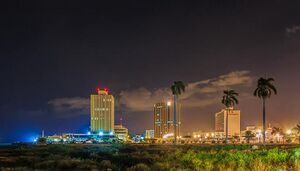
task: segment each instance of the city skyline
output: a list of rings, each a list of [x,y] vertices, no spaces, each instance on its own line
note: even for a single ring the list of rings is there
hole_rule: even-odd
[[[183,134],[199,130],[210,130],[214,128],[214,113],[222,109],[221,98],[223,89],[231,88],[240,93],[240,104],[236,106],[241,112],[241,126],[252,125],[261,125],[262,104],[253,94],[257,78],[266,76],[275,78],[274,83],[278,89],[278,95],[267,100],[267,123],[288,129],[299,123],[299,96],[300,79],[295,76],[299,75],[300,52],[299,48],[300,40],[300,2],[290,1],[230,1],[226,2],[216,1],[181,2],[177,1],[151,2],[133,2],[127,1],[105,2],[84,2],[75,0],[71,3],[63,2],[32,2],[28,1],[20,3],[11,1],[3,3],[0,17],[3,24],[0,29],[3,34],[0,40],[0,75],[2,79],[0,86],[0,142],[29,141],[43,130],[48,135],[67,132],[87,132],[90,126],[89,95],[95,92],[96,87],[109,87],[116,102],[115,121],[122,117],[125,126],[132,133],[141,133],[146,129],[152,129],[153,109],[153,103],[172,100],[170,86],[174,81],[181,80],[187,84],[186,92],[178,98],[182,105],[181,120]]]

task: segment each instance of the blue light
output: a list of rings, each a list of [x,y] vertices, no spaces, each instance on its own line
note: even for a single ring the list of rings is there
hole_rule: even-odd
[[[108,134],[113,135],[113,131],[112,131]]]
[[[102,136],[103,134],[102,130],[101,132],[100,130],[99,135]]]
[[[89,135],[91,135],[91,132],[86,133]]]
[[[141,140],[144,140],[144,138],[145,137],[141,136]]]

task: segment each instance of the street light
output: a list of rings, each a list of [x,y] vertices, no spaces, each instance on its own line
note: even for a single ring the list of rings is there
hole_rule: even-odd
[[[287,130],[287,134],[289,135],[293,132],[290,130],[291,129]]]
[[[167,103],[168,106],[171,106],[171,102],[169,100]]]

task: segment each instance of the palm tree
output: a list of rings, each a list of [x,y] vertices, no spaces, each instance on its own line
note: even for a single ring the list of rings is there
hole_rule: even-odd
[[[298,140],[300,144],[300,124],[297,124],[294,129],[297,133],[298,135]]]
[[[173,120],[174,124],[174,143],[178,142],[177,141],[177,136],[176,125],[177,127],[176,112],[177,108],[176,105],[177,101],[177,97],[182,94],[185,90],[185,84],[181,81],[174,81],[174,83],[171,87],[171,90],[174,97],[174,122]]]
[[[277,142],[279,142],[279,136],[282,135],[283,135],[283,130],[281,128],[277,127],[273,127],[271,133],[274,137],[275,134],[277,137]]]
[[[249,144],[251,139],[256,136],[251,132],[253,131],[248,130],[245,132],[245,136],[243,137],[245,137],[248,144]]]
[[[238,100],[237,99],[238,93],[233,90],[225,90],[224,93],[222,100],[222,104],[224,104],[226,108],[227,112],[226,110],[226,144],[228,144],[228,117],[229,109],[234,107],[235,104],[238,104]]]
[[[271,97],[272,92],[274,92],[275,96],[277,93],[275,86],[271,83],[275,81],[274,80],[273,78],[264,78],[262,77],[258,79],[257,83],[257,87],[254,92],[254,96],[256,96],[263,100],[263,144],[265,144],[265,140],[266,134],[265,136],[266,120],[266,114],[265,105],[266,99]]]

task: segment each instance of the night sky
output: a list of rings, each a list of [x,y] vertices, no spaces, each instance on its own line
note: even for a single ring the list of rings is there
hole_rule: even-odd
[[[187,133],[198,130],[212,130],[214,126],[214,113],[222,109],[221,101],[222,90],[232,88],[240,93],[240,104],[236,107],[241,110],[242,127],[261,124],[261,102],[252,95],[257,79],[261,76],[274,77],[279,94],[267,101],[267,123],[285,128],[290,128],[300,121],[299,89],[300,85],[300,0],[220,0],[176,1],[172,0],[158,1],[48,1],[29,1],[24,1],[1,3],[0,18],[1,23],[0,30],[0,75],[1,79],[0,90],[0,142],[30,141],[44,129],[47,135],[68,132],[87,132],[89,128],[89,94],[95,93],[96,87],[108,87],[116,99],[116,123],[121,116],[124,124],[129,128],[130,133],[139,133],[152,128],[152,109],[153,103],[171,98],[169,88],[174,80],[181,80],[188,84],[186,93],[179,98],[182,104],[182,132]]]

